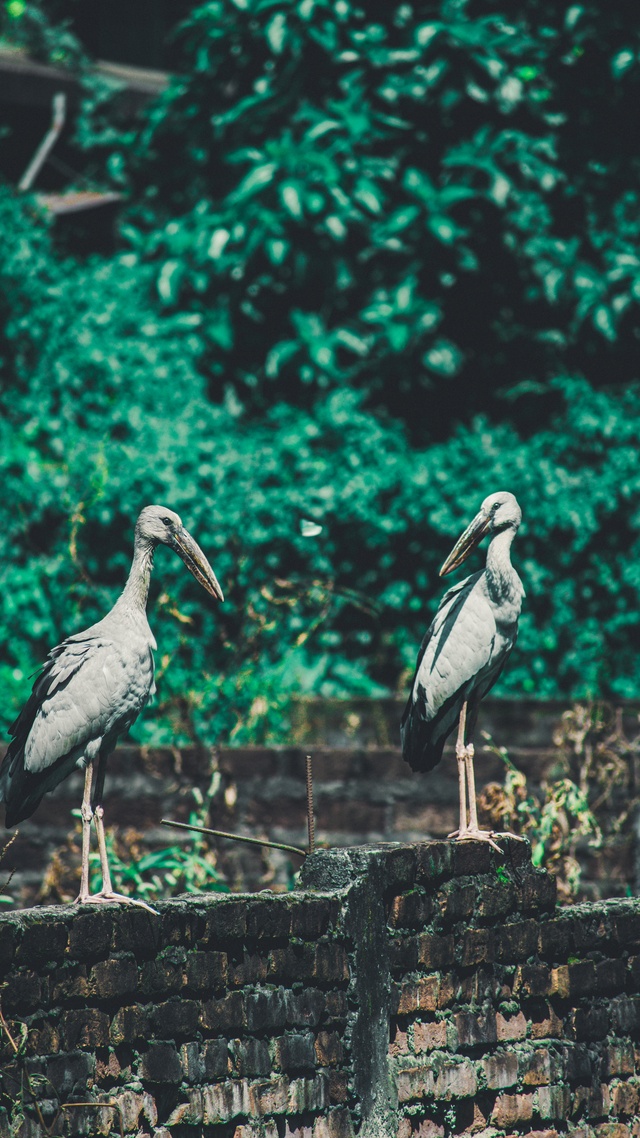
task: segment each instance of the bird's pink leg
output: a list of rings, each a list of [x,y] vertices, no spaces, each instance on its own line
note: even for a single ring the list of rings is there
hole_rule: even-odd
[[[91,793],[93,774],[93,762],[87,762],[82,805],[81,809],[82,823],[82,855],[80,892],[75,903],[84,903],[90,899],[89,886],[89,862],[91,821],[93,816],[91,805]]]
[[[135,905],[146,909],[154,914],[158,912],[143,901],[132,898],[127,895],[121,894],[113,890],[106,846],[103,818],[104,811],[102,805],[97,805],[94,812],[94,818],[97,836],[103,882],[102,890],[90,900],[109,902],[107,901],[116,901],[122,903]]]
[[[481,830],[478,825],[474,770],[473,765],[474,748],[472,744],[465,745],[467,706],[466,700],[461,710],[456,748],[456,757],[458,762],[460,797],[460,829],[448,836],[459,841],[479,840],[487,842],[500,853],[502,852],[494,840],[492,832]],[[469,805],[468,818],[467,822],[467,793]]]

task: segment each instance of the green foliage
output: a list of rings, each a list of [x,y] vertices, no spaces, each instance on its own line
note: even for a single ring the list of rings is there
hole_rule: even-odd
[[[513,16],[456,0],[357,8],[346,0],[216,0],[193,9],[175,44],[177,77],[136,132],[120,133],[103,85],[93,87],[78,131],[85,146],[108,155],[107,172],[130,193],[118,254],[82,262],[60,259],[33,202],[0,192],[3,259],[0,268],[0,521],[0,713],[7,724],[29,690],[30,676],[53,642],[102,615],[127,575],[134,518],[153,499],[177,508],[210,557],[228,599],[215,609],[168,551],[158,553],[152,620],[159,640],[159,705],[134,729],[144,741],[286,738],[286,702],[293,691],[324,695],[374,694],[405,686],[422,633],[442,591],[436,572],[452,541],[490,490],[511,488],[522,503],[525,523],[513,551],[527,590],[520,640],[499,690],[537,695],[635,694],[640,680],[637,641],[640,546],[640,392],[635,361],[640,274],[637,209],[638,160],[633,147],[620,144],[620,122],[631,138],[640,112],[637,19],[628,2],[606,11],[592,3],[567,9],[529,0]],[[304,517],[323,527],[314,538],[300,532]]]
[[[565,8],[530,0],[508,15],[465,0],[429,0],[364,9],[347,0],[213,0],[194,9],[176,44],[178,78],[150,112],[142,132],[109,159],[112,175],[130,183],[135,198],[124,233],[142,260],[153,267],[159,303],[168,314],[185,310],[203,315],[198,330],[211,395],[218,399],[230,383],[247,408],[263,408],[282,398],[308,406],[322,392],[350,385],[406,421],[416,442],[446,435],[464,407],[516,419],[530,429],[532,395],[547,394],[533,403],[537,426],[553,404],[547,381],[568,363],[598,387],[610,382],[633,376],[640,281],[638,238],[638,159],[633,148],[617,144],[621,120],[632,134],[640,114],[640,28],[629,2],[605,13],[594,3]],[[529,397],[504,406],[505,390]]]
[[[112,829],[105,833],[113,888],[118,892],[147,902],[187,893],[218,892],[230,892],[217,869],[215,853],[211,851],[204,836],[194,832],[189,834],[186,843],[145,852],[139,845],[140,834],[124,834]],[[208,823],[209,809],[220,787],[220,772],[214,769],[209,787],[205,795],[196,787],[191,788],[194,806],[189,815],[189,824],[202,826]],[[94,850],[90,855],[90,889],[96,893],[103,887],[99,854]],[[77,817],[81,816],[80,811],[74,811]]]

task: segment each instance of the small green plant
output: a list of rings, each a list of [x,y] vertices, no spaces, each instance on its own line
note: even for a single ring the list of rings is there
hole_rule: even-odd
[[[149,901],[170,897],[183,892],[230,892],[217,867],[215,851],[210,848],[204,835],[191,832],[185,844],[176,844],[144,853],[139,832],[129,830],[120,835],[116,829],[110,829],[105,833],[113,886],[119,892]],[[189,816],[189,823],[196,825],[206,825],[211,802],[219,791],[221,782],[220,772],[215,768],[205,794],[196,785],[190,789],[194,804]],[[96,850],[90,856],[90,881],[92,890],[99,891],[102,881],[99,856]]]
[[[504,763],[505,771],[503,784],[490,783],[480,795],[479,804],[483,814],[489,817],[495,829],[511,831],[528,839],[532,848],[532,862],[536,867],[545,868],[557,877],[559,897],[566,902],[576,899],[581,877],[581,868],[576,853],[579,844],[585,840],[593,849],[602,846],[602,832],[590,806],[587,792],[568,777],[553,778],[542,782],[539,792],[530,788],[526,775],[516,767],[510,758],[506,748],[496,746],[489,735],[485,733],[488,749]]]

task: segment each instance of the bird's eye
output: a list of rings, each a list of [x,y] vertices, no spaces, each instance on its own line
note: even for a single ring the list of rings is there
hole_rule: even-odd
[[[165,525],[170,526],[172,525],[172,519],[166,516],[161,519],[161,520]]]

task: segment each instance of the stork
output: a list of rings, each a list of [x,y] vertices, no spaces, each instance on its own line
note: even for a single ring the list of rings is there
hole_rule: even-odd
[[[137,519],[132,566],[124,589],[109,614],[86,630],[73,634],[51,650],[33,686],[30,697],[8,732],[12,739],[0,769],[0,800],[6,804],[5,823],[8,829],[31,815],[45,796],[77,767],[85,770],[82,806],[82,860],[80,892],[75,903],[118,901],[144,905],[113,891],[106,849],[102,802],[107,759],[119,737],[127,732],[155,690],[153,651],[157,646],[147,620],[146,607],[155,549],[160,544],[174,548],[197,581],[217,600],[223,601],[222,590],[204,554],[177,514],[162,506],[145,506]],[[103,883],[101,892],[91,895],[89,889],[90,822],[95,824]]]
[[[513,494],[502,491],[486,497],[478,514],[460,537],[440,570],[440,576],[444,576],[462,564],[486,534],[491,534],[485,569],[468,577],[446,593],[421,645],[411,692],[401,722],[402,754],[414,771],[430,771],[440,761],[447,736],[458,726],[456,753],[458,769],[460,817],[458,830],[448,836],[460,840],[485,840],[496,846],[494,833],[480,829],[478,825],[473,757],[473,734],[481,700],[496,682],[515,643],[524,590],[510,559],[511,545],[521,521],[521,510]]]

